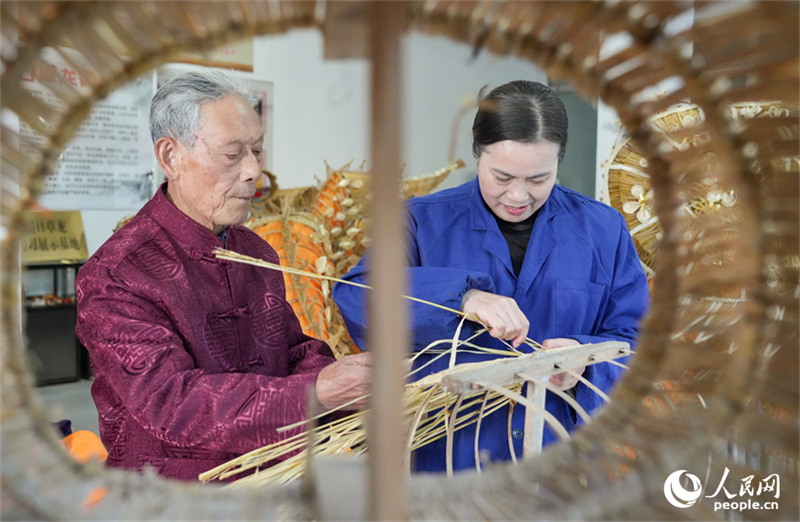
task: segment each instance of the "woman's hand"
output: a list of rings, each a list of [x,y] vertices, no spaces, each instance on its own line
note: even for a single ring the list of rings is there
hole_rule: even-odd
[[[476,317],[488,328],[491,336],[499,339],[512,340],[512,346],[516,348],[525,341],[529,327],[529,321],[520,309],[515,300],[511,298],[483,291],[472,289],[465,294],[462,300],[461,311],[468,315]]]
[[[371,353],[361,353],[343,357],[322,369],[318,375],[316,383],[316,391],[319,402],[326,411],[347,403],[355,399],[362,398],[362,400],[348,406],[347,410],[360,410],[366,408],[368,401],[366,395],[370,392]]]
[[[549,381],[563,391],[573,388],[579,382],[578,378],[567,372],[561,372],[550,377]],[[550,349],[581,344],[577,341],[569,338],[554,338],[552,339],[548,339],[542,342],[542,346],[546,349]],[[573,371],[578,375],[582,375],[585,370],[585,366],[573,369]]]

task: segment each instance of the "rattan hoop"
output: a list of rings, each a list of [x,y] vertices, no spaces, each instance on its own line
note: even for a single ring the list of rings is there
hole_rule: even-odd
[[[708,501],[688,509],[676,508],[664,499],[664,478],[676,470],[687,470],[705,481],[719,481],[726,469],[731,486],[777,474],[781,480],[777,510],[735,512],[746,519],[798,519],[798,243],[798,130],[798,28],[797,2],[711,3],[653,2],[488,2],[425,1],[407,3],[408,26],[502,56],[512,55],[533,61],[552,77],[568,80],[583,96],[598,97],[614,107],[649,165],[653,208],[663,229],[651,309],[643,325],[638,356],[612,396],[614,402],[598,414],[592,425],[530,461],[447,478],[416,475],[409,480],[409,513],[413,519],[724,519],[726,512],[712,510]],[[176,484],[155,477],[79,466],[66,455],[45,419],[27,364],[20,323],[18,246],[29,221],[29,211],[60,152],[96,100],[182,51],[207,49],[243,37],[325,25],[325,2],[275,0],[214,2],[2,2],[2,107],[48,137],[36,155],[22,155],[16,134],[3,118],[2,151],[2,366],[2,517],[17,519],[311,519],[313,502],[294,488],[230,492],[204,486]],[[88,97],[64,87],[55,93],[65,104],[55,111],[27,93],[21,83],[44,49],[64,41],[82,53],[99,72]],[[687,188],[710,179],[738,195],[735,220],[715,212],[698,216],[696,233],[684,228],[677,211]],[[683,100],[691,100],[706,117],[700,124],[670,136],[674,140],[699,133],[709,138],[700,146],[681,151],[648,124],[649,118]],[[783,100],[789,109],[773,118],[756,119],[747,125],[731,126],[725,115],[733,104],[753,100]],[[744,302],[713,321],[698,320],[697,302],[719,294],[743,296]],[[644,100],[636,94],[671,77],[681,78],[681,86],[658,100]],[[675,383],[674,401],[662,409],[649,406],[647,400],[665,382]],[[602,42],[621,32],[630,44],[608,56],[597,56]],[[675,34],[669,22],[693,7],[695,27]],[[100,487],[106,498],[89,510],[83,501]],[[130,58],[120,61],[114,51],[121,42]],[[685,59],[686,46],[694,48],[692,60]],[[702,401],[681,401],[700,394]],[[18,178],[19,195],[11,187]]]

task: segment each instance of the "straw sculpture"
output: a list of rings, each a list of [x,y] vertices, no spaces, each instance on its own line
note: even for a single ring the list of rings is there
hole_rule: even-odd
[[[369,198],[369,174],[361,170],[352,170],[348,164],[337,170],[327,167],[328,175],[322,186],[277,190],[277,178],[271,174],[271,185],[275,190],[252,204],[251,218],[244,224],[268,242],[278,252],[282,265],[303,271],[340,278],[359,262],[370,242],[367,227],[366,208]],[[287,299],[298,316],[305,334],[326,340],[338,357],[360,351],[348,334],[339,310],[332,298],[328,281],[285,273]],[[402,180],[401,197],[406,198],[429,194],[454,170],[465,166],[464,161],[458,160],[432,174]]]
[[[317,187],[310,186],[287,189],[277,189],[270,196],[261,198],[259,200],[251,202],[251,221],[246,222],[245,225],[250,227],[253,222],[263,217],[284,213],[288,213],[298,211],[308,211],[317,197],[318,191]]]
[[[268,200],[272,198],[279,189],[276,175],[266,169],[262,169],[262,176],[259,180],[257,186],[257,190],[254,197],[260,199]]]
[[[649,179],[648,162],[634,139],[629,136],[618,136],[610,158],[606,164],[604,176],[608,198],[607,202],[622,213],[625,218],[641,260],[649,276],[653,275],[655,268],[657,242],[663,235],[663,231],[653,210],[653,192]],[[669,134],[694,126],[703,119],[697,106],[689,105],[680,105],[671,109],[651,120],[652,125],[669,140]],[[702,137],[697,135],[685,138],[679,143],[673,143],[674,147],[688,147],[695,144]]]
[[[368,174],[362,170],[351,170],[349,164],[337,170],[328,169],[328,175],[310,212],[320,218],[330,232],[335,248],[333,261],[336,275],[342,275],[355,265],[363,255],[369,243],[363,244],[367,231],[363,220],[369,195],[367,187]]]
[[[656,270],[657,244],[663,235],[663,231],[653,207],[653,190],[650,182],[649,165],[635,139],[623,133],[618,135],[608,161],[603,164],[605,186],[600,198],[623,214],[646,272],[651,278]],[[695,183],[684,193],[681,216],[686,221],[683,226],[697,235],[696,216],[713,212],[727,211],[727,220],[737,220],[734,207],[737,201],[736,193],[732,190],[723,190],[713,175],[699,184]],[[702,134],[688,135],[682,131],[696,126],[704,120],[703,112],[694,104],[681,103],[651,117],[649,122],[656,132],[664,133],[664,138],[672,147],[683,150],[701,145],[708,140],[708,136]],[[789,116],[790,110],[783,101],[737,102],[730,106],[729,116],[731,125],[744,126],[747,119]],[[800,162],[800,157],[787,157],[777,160],[784,162],[784,168],[791,168],[791,163]],[[672,134],[683,135],[679,143],[671,138]]]
[[[798,152],[798,30],[800,16],[797,2],[464,2],[431,0],[404,4],[408,28],[462,42],[474,54],[513,55],[539,65],[550,78],[568,80],[586,98],[598,98],[614,108],[647,164],[653,199],[642,193],[661,227],[651,304],[631,366],[612,394],[612,401],[585,428],[529,460],[453,476],[413,475],[407,479],[408,517],[433,520],[593,519],[797,520],[799,491],[798,284],[800,277]],[[169,482],[157,477],[77,464],[62,450],[35,391],[20,330],[19,249],[30,219],[30,211],[63,147],[86,118],[93,103],[133,79],[187,50],[203,51],[245,37],[280,33],[298,27],[326,29],[328,2],[251,0],[222,2],[0,2],[2,45],[0,52],[2,123],[2,311],[1,320],[2,461],[0,484],[3,519],[100,520],[129,519],[321,519],[313,490],[294,487],[231,490]],[[94,69],[90,95],[79,94],[67,83],[52,85],[55,108],[33,96],[24,88],[26,74],[42,62],[42,51],[64,43],[77,50]],[[698,212],[691,230],[681,215],[686,196],[714,179],[720,191],[735,194],[735,205],[711,212]],[[650,119],[684,101],[695,105],[705,118],[672,134],[654,131]],[[665,483],[677,472],[702,490],[695,505],[674,505],[665,494]],[[786,108],[773,116],[730,122],[731,107],[763,100],[781,101]],[[40,133],[44,139],[26,154],[21,151],[13,116]],[[703,299],[733,296],[741,301],[710,321]],[[740,506],[715,509],[714,502],[731,500],[772,500],[769,510]],[[681,80],[657,100],[643,92],[669,78]],[[691,9],[695,23],[683,31],[670,23]],[[698,134],[704,139],[687,149],[673,145]],[[622,36],[623,45],[603,47],[613,36]]]
[[[279,255],[282,264],[322,275],[333,274],[333,267],[329,260],[331,253],[329,233],[320,220],[313,215],[297,213],[264,217],[252,223],[251,228],[271,245]],[[331,286],[328,281],[285,273],[286,298],[300,320],[304,333],[326,341],[331,337],[328,327],[331,321]]]
[[[332,169],[327,165],[327,177],[320,187],[307,187],[273,190],[270,195],[252,203],[251,218],[244,224],[254,230],[262,218],[293,213],[305,213],[317,219],[329,235],[332,249],[330,260],[334,262],[333,274],[340,277],[345,274],[360,260],[370,243],[367,231],[366,209],[369,199],[369,174],[362,169],[354,170],[348,164],[338,169]],[[400,188],[400,196],[404,199],[429,194],[456,169],[465,167],[464,162],[459,159],[433,173],[416,177],[403,179]],[[277,186],[274,178],[272,186]]]
[[[345,274],[359,262],[370,243],[368,235],[368,224],[365,213],[370,198],[369,187],[370,174],[363,171],[363,166],[354,171],[349,164],[335,170],[328,167],[328,174],[309,211],[320,218],[330,233],[334,249],[332,258],[335,268],[334,273],[339,277]],[[401,183],[399,194],[404,199],[430,193],[453,171],[466,165],[462,160],[457,160],[451,164],[431,174],[405,179]]]
[[[431,193],[437,187],[454,171],[460,168],[464,168],[466,166],[462,159],[457,159],[446,167],[444,167],[431,174],[404,179],[401,186],[402,195],[404,199],[421,196]]]
[[[292,212],[290,206],[284,205],[284,212],[250,219],[245,225],[252,229],[275,249],[283,266],[294,268],[300,271],[295,273],[284,272],[287,300],[300,321],[304,334],[327,341],[337,358],[360,351],[348,334],[341,314],[332,297],[330,281],[314,277],[315,275],[335,276],[335,267],[331,261],[332,255],[330,232],[319,217],[309,212]],[[285,201],[296,201],[296,195],[305,193],[302,189],[296,193],[287,192],[288,197]]]
[[[619,136],[605,165],[606,201],[624,215],[645,269],[651,278],[657,271],[657,257],[658,243],[663,237],[663,231],[652,205],[653,190],[650,182],[649,165],[634,138],[624,134]],[[733,252],[726,250],[720,251],[703,238],[703,230],[699,225],[699,219],[713,213],[728,240],[736,233],[736,224],[741,218],[736,191],[721,186],[714,170],[713,151],[707,150],[699,154],[694,163],[705,166],[707,176],[700,182],[687,183],[680,195],[679,217],[681,221],[685,240],[694,242],[693,248],[703,263],[722,268],[735,262]],[[717,328],[734,325],[738,314],[747,301],[747,296],[742,289],[713,288],[709,285],[703,295],[696,298],[684,296],[684,304],[686,311],[683,315],[689,323],[675,328],[675,334],[694,342],[702,342],[709,334],[702,330],[690,334],[690,327],[697,324],[713,325]],[[705,119],[702,111],[696,105],[681,103],[651,117],[649,122],[673,148],[687,151],[696,147],[700,148],[709,140],[709,136],[700,133],[692,135],[684,131],[698,125]],[[779,118],[789,116],[792,111],[783,101],[740,102],[732,104],[725,115],[734,128],[746,128],[748,121],[757,118]],[[769,285],[776,285],[775,274],[797,264],[797,259],[789,256],[768,268]],[[800,156],[786,156],[772,161],[780,169],[790,171],[800,160]],[[673,392],[671,403],[702,401],[702,396],[676,397]],[[674,381],[663,381],[658,386],[668,390],[680,389],[680,384]],[[672,135],[682,135],[681,141],[672,140]],[[663,406],[657,397],[650,404]],[[694,267],[687,267],[688,274]]]

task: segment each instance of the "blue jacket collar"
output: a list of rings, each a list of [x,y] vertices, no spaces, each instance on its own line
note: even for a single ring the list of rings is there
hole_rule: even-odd
[[[562,190],[556,185],[545,203],[540,209],[528,246],[524,263],[518,279],[517,291],[527,291],[552,250],[558,243],[558,239],[552,228],[551,220],[564,208],[559,199]],[[491,212],[486,206],[481,195],[477,176],[473,181],[469,182],[472,195],[471,213],[473,230],[484,232],[484,239],[482,243],[482,248],[502,262],[512,276],[513,270],[507,244]]]

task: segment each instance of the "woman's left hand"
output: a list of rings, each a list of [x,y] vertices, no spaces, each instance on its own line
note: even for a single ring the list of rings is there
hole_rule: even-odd
[[[561,372],[550,377],[549,381],[563,391],[575,387],[579,381],[577,377],[568,372]],[[579,345],[580,343],[574,339],[566,338],[555,338],[542,341],[542,346],[546,349],[560,348],[567,346]],[[585,370],[585,366],[582,366],[573,370],[578,375],[582,375]]]

